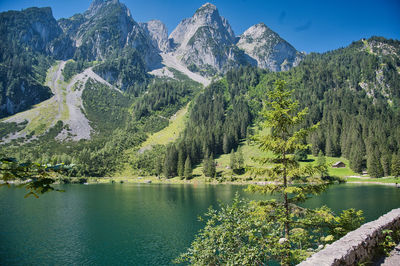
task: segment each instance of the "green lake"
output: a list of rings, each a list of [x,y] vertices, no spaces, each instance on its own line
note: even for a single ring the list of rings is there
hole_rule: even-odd
[[[25,190],[21,189],[1,187],[0,192],[0,265],[30,265],[34,264],[57,265],[94,265],[166,265],[189,246],[197,231],[204,226],[196,218],[205,212],[210,205],[217,206],[219,201],[226,203],[231,202],[236,192],[251,198],[263,198],[242,192],[243,186],[227,185],[200,185],[104,184],[102,185],[64,185],[65,193],[51,192],[41,196],[38,200],[32,197],[24,199]],[[351,184],[333,186],[319,196],[310,199],[303,205],[310,207],[328,206],[338,213],[341,209],[354,208],[363,210],[367,221],[373,220],[394,208],[400,208],[400,189],[391,186]]]

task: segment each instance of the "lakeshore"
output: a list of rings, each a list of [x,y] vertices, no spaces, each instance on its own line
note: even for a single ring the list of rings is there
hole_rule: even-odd
[[[262,179],[257,179],[251,180],[242,178],[235,176],[228,178],[210,178],[202,176],[193,178],[188,180],[177,177],[171,178],[169,179],[165,178],[161,178],[153,176],[138,176],[136,177],[98,177],[100,178],[92,177],[84,178],[87,184],[121,183],[136,184],[140,183],[145,184],[145,183],[152,184],[216,184],[239,185],[248,185],[252,184],[259,185],[264,185],[270,183]],[[392,186],[400,186],[400,178],[399,180],[393,177],[373,178],[368,177],[364,177],[360,178],[352,176],[353,177],[341,177],[340,180],[347,183],[354,184],[372,184]],[[78,183],[79,178],[71,178],[71,182]]]
[[[167,185],[123,183],[91,185],[59,185],[66,193],[49,192],[42,195],[38,198],[33,197],[24,198],[26,189],[0,187],[0,202],[5,209],[0,215],[0,221],[3,221],[0,235],[4,236],[3,241],[6,245],[0,245],[0,255],[5,265],[29,265],[39,261],[45,264],[82,264],[104,265],[123,264],[146,265],[170,265],[172,260],[187,249],[198,231],[204,227],[204,223],[198,222],[197,218],[205,213],[209,207],[218,208],[220,202],[230,205],[237,193],[250,200],[273,199],[271,196],[248,193],[244,191],[245,186],[224,184],[223,186],[197,183],[185,185],[173,183]],[[309,208],[316,208],[326,205],[336,213],[349,208],[363,210],[366,222],[374,220],[400,205],[399,190],[392,186],[353,184],[331,185],[324,193],[307,200],[302,206]]]

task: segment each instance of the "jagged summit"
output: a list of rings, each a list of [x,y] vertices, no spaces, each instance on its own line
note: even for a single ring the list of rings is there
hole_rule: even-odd
[[[204,4],[197,10],[204,9],[212,9],[217,10],[217,7],[214,5],[208,2]]]
[[[113,54],[117,53],[121,54],[124,50],[133,48],[139,52],[145,62],[148,69],[159,66],[161,59],[157,45],[153,45],[152,36],[144,31],[133,18],[127,6],[117,0],[94,0],[87,11],[83,15],[61,20],[60,24],[64,31],[74,42],[76,49],[75,57],[88,60],[105,60],[110,58]]]
[[[298,64],[304,55],[300,53],[291,45],[263,23],[259,23],[252,26],[241,35],[237,45],[240,49],[244,50],[247,55],[257,61],[257,66],[263,68],[267,68],[273,71],[282,71],[287,70]]]
[[[276,34],[276,33],[272,31],[269,27],[264,24],[266,23],[261,22],[255,25],[249,28],[257,28],[266,32],[268,32],[272,34]]]
[[[89,8],[90,9],[95,8],[102,5],[106,3],[119,3],[119,0],[93,0]]]
[[[196,10],[195,15],[197,15],[212,14],[216,12],[219,16],[218,10],[216,6],[210,3],[206,3]]]
[[[237,66],[239,50],[234,48],[235,36],[232,29],[227,20],[220,15],[216,6],[209,3],[206,3],[197,10],[192,17],[182,20],[170,35],[170,39],[176,54],[181,60],[181,62],[195,70],[199,71],[204,70],[210,75],[227,70],[229,62]]]
[[[123,4],[118,1],[120,0],[93,0],[88,10],[84,13],[87,18],[89,18],[97,14],[101,10],[105,7],[111,5],[118,6],[124,9],[125,13],[127,13],[130,17],[130,12],[128,8]]]

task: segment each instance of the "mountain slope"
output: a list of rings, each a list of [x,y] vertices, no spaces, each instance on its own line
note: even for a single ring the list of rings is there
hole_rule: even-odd
[[[308,113],[304,126],[320,123],[319,129],[310,136],[307,142],[312,144],[311,152],[315,157],[320,151],[327,156],[336,157],[342,156],[349,159],[351,170],[360,173],[366,169],[371,177],[380,177],[390,175],[391,158],[400,151],[400,41],[375,37],[370,39],[356,42],[347,47],[322,54],[308,54],[299,65],[288,71],[263,73],[258,69],[248,67],[230,71],[221,80],[211,83],[193,103],[185,130],[173,147],[169,146],[164,154],[166,163],[165,170],[168,176],[175,176],[179,167],[178,156],[185,158],[189,155],[192,162],[199,163],[211,155],[226,154],[237,147],[242,139],[252,133],[248,126],[258,120],[259,113],[262,109],[262,102],[266,101],[266,90],[272,89],[276,80],[284,79],[289,87],[294,90],[294,96],[299,102],[299,109],[307,107]]]
[[[237,45],[239,48],[244,50],[247,55],[254,59],[257,63],[256,65],[261,68],[266,68],[275,71],[285,71],[297,65],[305,55],[299,52],[292,46],[269,28],[264,23],[260,23],[253,26],[248,29],[241,35]]]
[[[164,52],[168,52],[170,49],[170,43],[168,39],[168,31],[164,23],[159,20],[151,20],[145,23],[139,23],[139,24],[145,32],[151,38],[153,46],[159,49],[159,51]]]
[[[276,71],[286,70],[298,63],[302,56],[289,44],[264,26],[264,31],[249,30],[244,33],[237,44],[238,39],[226,19],[221,16],[214,5],[207,3],[200,7],[191,18],[184,19],[169,36],[165,25],[156,19],[145,23],[137,23],[126,6],[117,0],[93,0],[87,12],[55,21],[50,8],[31,8],[21,11],[9,11],[0,14],[0,78],[0,117],[5,117],[24,110],[51,97],[51,90],[44,85],[47,69],[57,60],[67,60],[73,58],[76,62],[75,69],[67,65],[70,74],[78,74],[95,62],[102,61],[93,70],[105,80],[120,89],[136,96],[140,95],[151,78],[146,72],[150,72],[157,76],[174,76],[168,68],[172,67],[205,85],[209,84],[210,77],[224,73],[230,69],[249,64]]]
[[[58,57],[57,53],[58,49],[54,49],[54,45],[59,43],[62,38],[62,31],[53,17],[50,8],[30,8],[20,11],[11,11],[0,13],[0,118],[26,109],[33,105],[38,103],[51,97],[51,92],[49,88],[43,85],[46,76],[46,72],[52,63],[51,55]]]
[[[235,46],[235,36],[229,24],[226,19],[220,16],[216,7],[210,3],[206,3],[196,11],[194,15],[190,18],[182,20],[178,26],[174,30],[169,37],[175,49],[175,54],[177,58],[192,70],[196,70],[203,73],[203,75],[213,75],[217,73],[226,71],[231,67],[235,67],[246,63],[243,53]]]
[[[64,126],[62,130],[55,138],[59,140],[65,140],[67,139],[77,141],[81,139],[90,139],[91,135],[94,131],[90,125],[90,122],[84,113],[85,109],[82,100],[82,93],[86,85],[89,81],[104,84],[111,89],[116,91],[121,94],[122,92],[115,88],[95,73],[89,68],[74,76],[69,82],[65,82],[62,73],[66,63],[65,61],[61,61],[51,68],[48,72],[46,80],[46,85],[50,87],[54,96],[29,110],[14,115],[3,120],[2,122],[11,123],[20,123],[27,121],[24,129],[9,136],[1,139],[6,142],[15,139],[22,138],[33,135],[38,136],[48,133],[48,130],[56,125],[58,121],[62,121]]]
[[[68,36],[73,39],[76,47],[76,51],[74,57],[76,59],[83,59],[91,61],[96,60],[103,60],[117,56],[126,47],[135,48],[142,56],[146,63],[146,67],[151,68],[158,65],[161,59],[158,53],[158,49],[153,46],[151,38],[132,17],[130,12],[126,6],[117,0],[94,0],[88,10],[81,16],[77,15],[70,18],[60,20],[60,24]]]

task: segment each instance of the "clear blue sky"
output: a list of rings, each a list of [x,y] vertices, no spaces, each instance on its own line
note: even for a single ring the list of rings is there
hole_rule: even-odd
[[[313,52],[323,52],[349,45],[352,41],[376,35],[400,40],[400,0],[368,0],[360,1],[346,0],[314,1],[288,0],[208,0],[217,6],[221,15],[228,19],[236,35],[240,35],[245,30],[256,23],[263,22],[300,51]],[[119,0],[127,5],[136,21],[143,22],[153,19],[158,19],[164,22],[170,33],[182,19],[192,16],[196,9],[208,1],[190,0]],[[0,0],[0,11],[19,10],[33,6],[43,7],[50,6],[56,18],[69,17],[76,13],[83,13],[90,5],[91,0]]]

